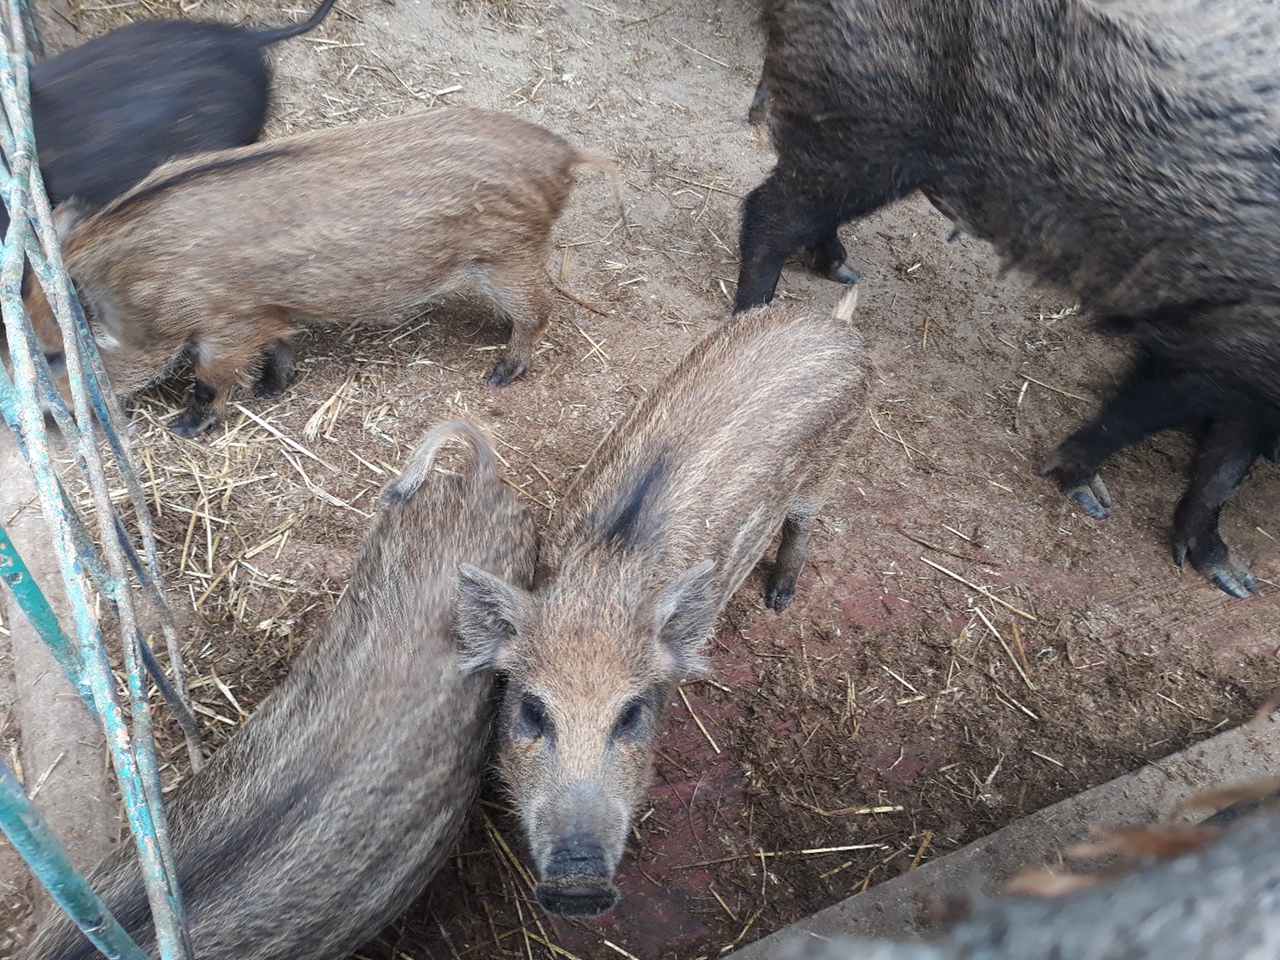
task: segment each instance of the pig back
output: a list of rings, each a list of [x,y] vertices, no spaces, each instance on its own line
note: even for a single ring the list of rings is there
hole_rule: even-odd
[[[779,527],[799,489],[822,479],[842,452],[851,427],[863,410],[870,366],[863,337],[846,322],[806,307],[774,306],[739,314],[704,339],[606,436],[571,489],[543,542],[549,570],[583,545],[611,544],[626,553],[645,556],[654,570],[671,563],[679,570],[707,558],[717,559],[724,593],[735,589]]]
[[[168,803],[171,836],[196,956],[206,960],[338,960],[366,942],[418,895],[443,861],[465,822],[487,754],[492,678],[488,672],[464,674],[459,668],[451,627],[459,563],[465,561],[527,585],[535,551],[531,519],[495,474],[474,467],[461,475],[429,474],[409,498],[383,508],[366,540],[353,577],[329,623],[299,657],[283,683],[201,771],[181,786]],[[149,914],[131,843],[127,841],[91,876],[91,883],[144,949],[154,950]],[[24,956],[29,960],[88,960],[97,954],[61,915],[42,929]]]

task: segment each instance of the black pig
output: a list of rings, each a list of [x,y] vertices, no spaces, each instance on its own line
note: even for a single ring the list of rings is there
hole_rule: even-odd
[[[251,30],[230,24],[165,18],[132,23],[33,66],[30,76],[32,117],[39,161],[49,199],[55,205],[73,196],[88,209],[98,209],[130,188],[160,164],[178,156],[250,144],[258,140],[266,118],[271,73],[263,48],[314,29],[325,19],[336,0],[324,0],[309,21],[267,30]],[[0,230],[7,230],[8,211],[1,211]]]
[[[1162,429],[1200,427],[1202,433],[1188,488],[1174,516],[1173,551],[1235,597],[1258,589],[1245,566],[1231,557],[1217,530],[1217,514],[1259,455],[1274,456],[1280,429],[1280,299],[1274,250],[1280,234],[1280,62],[1275,55],[1280,6],[1254,0],[765,0],[765,63],[752,115],[767,114],[779,164],[744,202],[737,312],[770,301],[785,260],[807,250],[820,273],[853,283],[836,228],[919,189],[959,226],[994,244],[1009,265],[1074,294],[1112,331],[1132,334],[1139,348],[1134,367],[1095,420],[1064,442],[1043,467],[1092,516],[1105,518],[1111,500],[1096,472],[1109,455]]]

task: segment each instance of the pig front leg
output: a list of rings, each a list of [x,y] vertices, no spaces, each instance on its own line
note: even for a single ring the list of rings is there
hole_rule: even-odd
[[[227,388],[216,386],[197,375],[191,398],[186,409],[181,414],[170,421],[169,427],[177,435],[186,438],[193,438],[203,433],[224,419],[225,411]]]
[[[771,302],[785,262],[801,250],[809,252],[814,270],[827,278],[847,284],[856,283],[860,275],[846,264],[846,250],[836,235],[840,225],[870,213],[911,191],[914,185],[889,170],[879,170],[870,163],[854,171],[843,168],[811,172],[782,159],[769,177],[749,194],[744,201],[739,239],[740,267],[734,310],[735,314]]]
[[[282,346],[284,339],[294,331],[284,322],[283,317],[273,313],[263,316],[221,318],[207,327],[214,332],[195,337],[187,348],[194,361],[195,385],[187,409],[169,423],[170,429],[181,437],[192,438],[205,432],[225,418],[227,398],[243,371],[255,369],[260,364],[266,350],[271,368],[270,377],[277,381],[283,374],[281,365],[292,372],[292,358]]]

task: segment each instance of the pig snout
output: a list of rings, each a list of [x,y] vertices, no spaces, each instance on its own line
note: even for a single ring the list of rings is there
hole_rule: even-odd
[[[604,848],[593,836],[574,835],[565,838],[552,851],[543,870],[543,877],[534,890],[541,906],[550,913],[570,917],[595,917],[612,908],[619,901],[619,894],[612,880],[613,866],[608,863]]]
[[[599,783],[581,780],[561,792],[547,804],[532,837],[539,879],[535,892],[540,904],[550,913],[571,917],[595,917],[612,908],[620,898],[613,879],[621,858],[630,821],[629,810],[620,806]]]

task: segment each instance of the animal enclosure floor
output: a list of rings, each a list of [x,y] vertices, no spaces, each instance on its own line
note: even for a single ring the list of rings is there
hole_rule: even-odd
[[[733,599],[711,651],[714,677],[685,684],[670,706],[651,793],[621,870],[622,904],[599,923],[555,921],[533,905],[519,830],[492,790],[454,859],[419,906],[361,954],[371,958],[712,958],[1038,809],[1246,719],[1278,682],[1276,634],[1280,477],[1270,464],[1257,468],[1224,516],[1223,535],[1263,584],[1260,596],[1239,602],[1172,564],[1166,539],[1191,448],[1185,436],[1165,435],[1112,459],[1104,474],[1117,505],[1108,521],[1087,519],[1035,467],[1087,415],[1124,364],[1123,344],[1095,333],[1068,296],[1004,277],[987,246],[968,237],[947,242],[952,225],[917,196],[843,231],[862,282],[856,322],[874,346],[878,369],[870,406],[817,532],[795,602],[781,615],[764,608],[759,571]],[[273,402],[241,393],[229,424],[194,442],[163,429],[189,380],[134,403],[137,451],[153,501],[175,601],[193,609],[188,657],[211,743],[221,742],[284,674],[293,656],[330,611],[348,576],[378,490],[433,424],[464,413],[492,430],[511,479],[544,521],[603,434],[697,339],[728,317],[736,272],[737,204],[772,166],[772,152],[745,119],[761,60],[753,9],[743,2],[342,0],[326,26],[276,49],[278,89],[270,136],[457,103],[507,110],[619,158],[630,215],[623,230],[600,174],[583,169],[548,266],[555,309],[529,376],[499,391],[481,382],[507,332],[477,304],[453,300],[398,329],[320,334],[302,339],[299,383]],[[85,38],[129,18],[178,14],[177,4],[159,0],[81,10]],[[204,0],[192,15],[274,24],[304,9]],[[791,265],[780,295],[830,310],[842,290]],[[184,775],[178,738],[170,729],[168,775]]]

